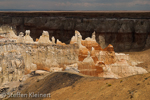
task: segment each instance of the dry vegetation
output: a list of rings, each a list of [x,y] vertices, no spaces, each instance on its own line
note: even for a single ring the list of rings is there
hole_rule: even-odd
[[[150,90],[150,73],[141,75],[137,75],[125,78],[117,79],[108,79],[97,77],[84,76],[80,74],[76,74],[65,72],[56,72],[58,73],[53,73],[49,75],[42,79],[39,79],[40,76],[37,76],[29,78],[26,82],[29,85],[24,86],[23,90],[22,88],[22,93],[27,93],[31,92],[40,93],[51,93],[51,98],[28,98],[28,100],[32,100],[30,99],[37,100],[131,100],[129,99],[136,100],[149,100],[150,96],[149,94]],[[27,100],[27,98],[11,98],[8,100]]]

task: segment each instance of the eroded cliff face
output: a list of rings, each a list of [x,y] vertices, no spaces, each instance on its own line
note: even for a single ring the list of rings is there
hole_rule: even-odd
[[[49,32],[50,38],[53,36],[57,39],[68,44],[69,43],[71,38],[74,34],[74,30],[79,30],[84,40],[87,37],[91,37],[93,31],[95,31],[96,39],[96,41],[100,44],[102,48],[104,48],[109,45],[107,44],[111,44],[114,46],[114,50],[119,52],[124,51],[139,51],[150,47],[150,39],[149,41],[150,35],[150,12],[97,12],[22,12],[24,13],[18,12],[1,12],[0,15],[0,24],[3,25],[9,25],[13,26],[16,30],[16,34],[18,34],[21,32],[25,32],[25,30],[31,30],[31,37],[35,40],[40,37],[41,34],[43,30],[45,30]],[[105,44],[107,45],[102,45]]]
[[[97,43],[96,38],[96,34],[97,33],[93,32],[91,37],[88,37],[84,39],[83,40],[82,36],[79,31],[75,30],[75,34],[71,39],[70,43],[66,44],[58,40],[55,43],[55,37],[52,37],[52,42],[49,38],[49,32],[47,31],[43,31],[42,34],[38,40],[37,38],[35,42],[30,35],[30,30],[26,30],[24,36],[24,32],[20,32],[18,36],[16,35],[12,28],[13,27],[6,26],[2,26],[4,27],[0,27],[0,88],[1,92],[0,94],[0,98],[4,98],[3,93],[10,91],[12,92],[15,91],[14,89],[18,88],[24,81],[30,77],[32,77],[35,75],[44,75],[52,73],[50,72],[54,72],[67,71],[77,73],[81,73],[85,75],[108,78],[121,78],[130,76],[138,74],[142,74],[147,73],[147,70],[146,70],[141,67],[137,67],[136,65],[140,63],[142,63],[141,62],[129,60],[129,56],[128,54],[120,53],[115,53],[113,46],[113,45],[109,44],[106,48],[102,49],[100,45]],[[105,46],[106,46],[105,42],[101,41],[104,47]],[[13,86],[10,84],[15,84],[15,86],[11,87]],[[105,39],[101,37],[102,40],[106,40]]]

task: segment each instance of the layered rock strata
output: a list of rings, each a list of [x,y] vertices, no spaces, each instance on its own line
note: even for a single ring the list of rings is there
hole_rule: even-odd
[[[65,70],[80,73],[87,75],[102,77],[113,78],[120,78],[138,74],[148,73],[145,69],[138,67],[129,65],[129,56],[125,54],[121,53],[115,53],[113,46],[110,43],[106,48],[102,49],[100,45],[96,42],[95,38],[95,33],[93,33],[91,37],[87,37],[86,40],[82,39],[82,36],[79,31],[75,31],[75,36],[73,36],[70,42],[71,43],[67,45],[58,40],[57,39],[57,43],[55,43],[55,39],[56,38],[52,37],[52,41],[49,40],[49,34],[47,31],[43,31],[43,32],[39,39],[35,42],[33,40],[30,35],[30,30],[26,30],[26,34],[24,37],[24,33],[21,32],[19,36],[16,36],[12,28],[7,32],[1,32],[0,45],[0,76],[1,78],[0,83],[3,84],[9,82],[22,80],[25,74],[29,74],[33,71],[40,70],[45,70],[51,72],[61,71]]]
[[[71,38],[74,34],[74,30],[78,30],[80,31],[83,38],[84,39],[91,36],[93,31],[95,31],[96,39],[96,41],[100,44],[103,49],[109,44],[113,44],[115,52],[116,51],[139,51],[144,49],[145,47],[148,48],[150,47],[149,36],[150,38],[150,12],[145,12],[141,11],[143,12],[1,12],[0,15],[0,25],[10,25],[14,27],[17,32],[17,36],[20,32],[24,32],[27,30],[31,30],[31,36],[34,40],[37,38],[39,38],[43,30],[45,30],[49,32],[50,38],[53,36],[63,42],[68,44],[69,43]],[[5,27],[5,28],[7,32],[7,28]]]

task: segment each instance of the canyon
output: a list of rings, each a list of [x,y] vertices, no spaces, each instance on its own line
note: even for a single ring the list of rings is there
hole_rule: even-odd
[[[92,32],[95,31],[96,39],[97,42],[103,46],[100,46],[104,49],[107,45],[111,44],[114,46],[114,50],[118,52],[129,51],[140,51],[144,49],[146,49],[150,47],[150,40],[149,42],[150,34],[150,12],[146,11],[136,12],[125,12],[127,11],[121,12],[113,12],[91,11],[84,12],[80,11],[73,11],[75,12],[67,11],[58,11],[60,12],[54,11],[52,11],[48,12],[0,12],[0,25],[9,25],[13,26],[13,28],[17,35],[21,32],[25,32],[25,30],[30,30],[31,32],[31,37],[35,40],[40,37],[41,34],[43,30],[49,31],[50,39],[53,35],[56,39],[58,39],[63,42],[69,44],[71,38],[74,34],[74,30],[79,30],[84,40],[86,37],[90,37],[92,36]],[[105,40],[106,45],[102,45]]]
[[[110,79],[110,82],[114,82],[111,80],[120,80],[120,84],[123,81],[120,79],[126,79],[130,77],[128,76],[135,78],[138,74],[140,77],[144,77],[141,75],[149,75],[150,70],[149,65],[149,51],[143,54],[144,50],[149,49],[150,45],[150,12],[82,12],[77,11],[73,12],[65,11],[59,12],[49,12],[0,12],[0,80],[0,98],[8,99],[6,93],[13,93],[21,90],[22,86],[27,86],[27,88],[23,91],[33,90],[28,87],[30,85],[35,88],[34,92],[38,88],[32,85],[32,79],[34,84],[47,84],[40,81],[43,80],[58,87],[62,87],[73,86],[74,82],[84,78],[85,81],[88,81],[85,79],[94,80],[100,80],[105,82],[105,80]],[[59,89],[51,86],[49,86],[53,91]],[[50,93],[45,90],[38,90],[40,91]],[[139,51],[139,55],[137,55],[135,51]],[[40,85],[37,86],[42,89]],[[58,83],[55,81],[61,81]],[[108,86],[112,86],[109,83]],[[51,79],[53,80],[51,83]],[[133,50],[135,53],[134,55]],[[68,90],[72,91],[71,89]]]

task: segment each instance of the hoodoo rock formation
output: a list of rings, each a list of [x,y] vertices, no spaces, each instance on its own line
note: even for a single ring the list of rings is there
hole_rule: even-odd
[[[21,78],[30,73],[33,71],[39,70],[43,70],[51,72],[62,71],[67,70],[65,71],[70,71],[80,73],[87,75],[102,77],[113,78],[120,78],[129,76],[139,74],[147,73],[148,72],[144,69],[140,67],[136,67],[136,65],[131,65],[128,63],[133,63],[129,61],[129,55],[122,53],[115,53],[113,46],[113,45],[109,44],[106,48],[102,49],[100,45],[96,42],[95,38],[95,33],[93,33],[91,37],[88,37],[82,40],[82,36],[79,31],[75,30],[75,36],[73,36],[69,44],[62,43],[61,41],[57,40],[57,43],[55,43],[55,39],[56,38],[52,37],[52,43],[49,39],[49,35],[48,31],[44,31],[38,40],[38,41],[34,42],[30,35],[30,30],[28,30],[27,29],[25,37],[23,32],[20,33],[19,36],[16,36],[12,28],[10,28],[9,32],[3,31],[3,29],[1,30],[0,37],[0,50],[0,77],[1,75],[0,83],[1,85],[10,82],[22,80]]]
[[[38,43],[52,43],[49,39],[49,33],[47,31],[43,31],[42,36],[41,35],[38,41]]]
[[[63,87],[68,85],[66,84],[73,84],[73,80],[77,81],[76,79],[79,74],[81,79],[84,75],[95,76],[91,79],[102,79],[101,82],[107,78],[122,78],[134,75],[141,74],[148,73],[149,69],[149,64],[147,59],[149,51],[143,53],[138,56],[133,52],[117,53],[123,51],[139,51],[150,47],[150,12],[136,12],[132,13],[128,12],[112,12],[114,13],[106,12],[50,12],[43,12],[39,13],[33,12],[27,13],[11,12],[0,12],[0,99],[7,92],[13,93],[22,86],[28,86],[29,81],[33,80],[37,82],[35,83],[41,84],[40,80],[51,79],[47,82],[54,84],[53,79],[57,81],[56,76],[60,81],[60,77],[57,77],[58,75],[62,77],[67,76],[58,83],[63,82]],[[78,74],[74,76],[71,72]],[[93,78],[95,77],[104,77],[102,78]],[[70,75],[65,73],[70,72]],[[67,79],[67,81],[64,85],[64,83]],[[70,78],[68,81],[68,76]],[[108,82],[111,80],[106,80]],[[96,84],[98,83],[94,81]],[[55,85],[58,86],[59,84]]]
[[[27,43],[33,43],[33,40],[30,36],[30,30],[26,30],[26,35],[24,37],[24,42]]]

